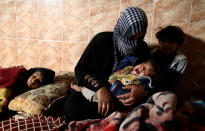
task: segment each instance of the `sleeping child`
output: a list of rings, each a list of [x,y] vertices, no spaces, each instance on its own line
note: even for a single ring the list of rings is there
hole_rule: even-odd
[[[113,95],[117,97],[119,95],[130,92],[130,90],[128,89],[122,89],[123,86],[134,84],[135,85],[143,86],[146,92],[145,91],[146,94],[144,95],[147,95],[149,89],[155,87],[159,80],[160,69],[158,67],[155,63],[154,61],[150,60],[147,61],[142,63],[134,66],[126,66],[126,67],[115,72],[110,76],[108,81],[112,86],[110,87],[110,91],[111,91]],[[93,102],[97,102],[97,98],[96,93],[85,87],[80,87],[76,85],[72,84],[71,83],[71,88],[78,92],[82,92],[83,96],[88,99],[88,100]]]
[[[37,88],[43,85],[46,85],[52,83],[54,79],[55,73],[53,70],[45,68],[32,68],[28,70],[27,75],[27,82],[26,82],[28,87],[31,88]]]

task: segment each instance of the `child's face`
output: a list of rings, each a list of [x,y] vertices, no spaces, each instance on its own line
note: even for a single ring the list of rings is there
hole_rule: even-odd
[[[135,66],[131,73],[138,76],[149,76],[154,74],[154,69],[153,65],[149,62],[145,62],[147,63],[138,64],[140,65]]]
[[[166,41],[160,40],[159,43],[159,47],[162,52],[168,55],[169,55],[176,51],[179,47],[179,46],[176,42],[172,43],[168,41]]]
[[[37,71],[31,75],[27,81],[27,83],[28,87],[33,88],[37,88],[41,86],[43,82],[43,76],[41,72]]]

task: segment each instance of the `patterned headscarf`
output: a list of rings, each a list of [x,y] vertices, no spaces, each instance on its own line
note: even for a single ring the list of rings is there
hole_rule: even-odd
[[[135,7],[130,7],[125,10],[122,13],[114,29],[113,35],[114,47],[115,63],[114,68],[118,65],[120,60],[124,57],[130,55],[134,55],[138,46],[138,42],[139,44],[140,40],[130,40],[129,38],[138,33],[146,33],[148,23],[147,21],[147,17],[145,13],[141,8]],[[144,38],[140,39],[143,40],[143,39]]]

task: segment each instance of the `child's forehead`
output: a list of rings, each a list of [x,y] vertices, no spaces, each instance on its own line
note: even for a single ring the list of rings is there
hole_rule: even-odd
[[[150,72],[155,72],[155,67],[153,63],[154,62],[149,61],[144,64],[147,68],[147,70],[152,71]]]
[[[36,71],[32,74],[35,75],[36,75],[40,77],[43,77],[43,75],[40,71]]]
[[[39,71],[36,71],[32,74],[43,74]]]
[[[153,66],[153,63],[150,61],[148,61],[144,63],[144,65],[151,66]]]

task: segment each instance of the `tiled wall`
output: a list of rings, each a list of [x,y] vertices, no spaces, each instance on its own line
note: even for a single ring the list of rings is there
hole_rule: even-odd
[[[0,66],[24,65],[27,68],[39,66],[53,69],[57,72],[62,71],[73,71],[75,65],[89,41],[95,34],[101,31],[112,31],[119,17],[121,11],[130,6],[137,6],[142,8],[147,13],[149,24],[145,39],[149,45],[155,44],[156,40],[154,36],[157,27],[172,24],[181,26],[184,31],[190,36],[190,40],[195,39],[201,42],[201,45],[197,46],[197,44],[192,42],[192,46],[196,46],[196,51],[201,53],[200,59],[205,63],[205,47],[204,49],[205,43],[205,0],[0,0]],[[188,45],[183,48],[189,50]]]

